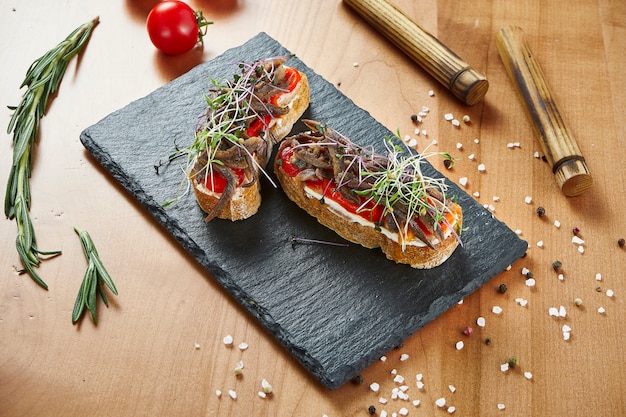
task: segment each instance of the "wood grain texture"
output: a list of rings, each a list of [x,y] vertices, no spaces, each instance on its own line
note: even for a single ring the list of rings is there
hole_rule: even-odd
[[[0,12],[0,59],[4,67],[0,87],[3,106],[16,104],[22,94],[18,87],[29,64],[81,23],[99,14],[101,21],[81,58],[72,62],[42,124],[32,179],[34,224],[41,249],[63,249],[63,256],[44,262],[39,271],[51,287],[47,293],[17,271],[20,267],[14,245],[15,223],[5,219],[0,226],[0,344],[0,416],[141,416],[156,415],[233,416],[363,416],[371,404],[391,414],[406,406],[410,416],[441,416],[434,400],[443,396],[459,415],[488,416],[515,415],[613,416],[626,414],[625,336],[623,327],[626,253],[615,244],[618,238],[626,236],[625,171],[619,168],[626,158],[625,87],[626,8],[623,1],[611,0],[506,2],[486,0],[468,3],[449,0],[395,1],[398,7],[487,75],[491,85],[483,103],[468,108],[338,0],[311,2],[257,1],[189,1],[215,21],[203,50],[174,58],[155,54],[143,27],[151,1],[5,1]],[[426,327],[363,372],[363,385],[349,384],[332,393],[318,384],[259,326],[87,155],[78,138],[81,131],[111,112],[147,94],[201,62],[245,41],[260,31],[266,31],[391,130],[415,137],[419,151],[437,138],[436,148],[461,159],[445,174],[455,182],[467,177],[467,191],[483,204],[492,205],[496,217],[521,233],[531,246],[522,264],[533,272],[537,285],[528,287],[518,268],[505,272]],[[597,182],[580,197],[564,198],[551,176],[549,166],[532,155],[540,150],[493,42],[499,28],[518,24],[534,42],[533,51]],[[88,229],[120,292],[108,309],[101,306],[98,327],[85,320],[80,327],[71,326],[71,310],[86,264],[73,225]],[[410,398],[422,401],[419,407],[391,397],[393,368],[406,378]],[[0,184],[6,184],[11,153],[11,136],[1,133]],[[419,128],[428,134],[416,136],[410,117],[424,106],[430,109]],[[456,128],[443,118],[446,113],[471,116],[471,123]],[[224,346],[221,339],[227,334],[250,345],[246,351]],[[272,383],[275,392],[265,400],[257,396],[263,377]],[[519,358],[519,367],[504,374],[499,368],[511,355]],[[575,226],[585,241],[584,255],[570,241]],[[564,305],[566,318],[549,317],[548,308]],[[239,359],[245,361],[243,378],[236,378],[232,372]],[[563,263],[563,281],[550,267],[557,258]],[[571,340],[563,341],[562,325],[572,326]],[[0,126],[7,126],[11,112],[0,112]],[[416,388],[415,374],[423,374],[424,390]],[[374,394],[367,385],[378,381],[382,391]],[[470,338],[460,333],[466,325],[474,328]],[[485,329],[475,325],[478,316],[486,317]],[[504,308],[499,316],[490,312],[494,304]],[[534,212],[539,205],[547,210],[541,219]],[[501,282],[509,287],[505,294],[496,292]],[[237,401],[227,396],[229,388],[237,391]],[[578,309],[572,302],[577,296],[584,302]],[[515,299],[529,300],[524,308]],[[462,339],[463,350],[454,347]]]

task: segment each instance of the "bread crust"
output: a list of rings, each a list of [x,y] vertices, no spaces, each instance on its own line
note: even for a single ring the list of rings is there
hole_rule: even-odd
[[[272,152],[272,147],[286,137],[291,131],[293,127],[308,107],[310,99],[310,90],[307,75],[299,71],[300,80],[291,92],[281,95],[276,103],[280,107],[288,107],[289,111],[285,114],[274,118],[269,124],[269,135],[271,139],[265,156],[255,155],[255,166],[251,168],[255,171],[256,179],[249,185],[237,186],[232,196],[223,209],[214,217],[234,221],[246,219],[257,213],[261,203],[261,188],[258,180],[260,169],[265,167]],[[211,191],[200,181],[196,178],[192,178],[192,185],[198,204],[206,214],[212,213],[219,201],[222,194]],[[252,178],[246,178],[243,184],[249,183]]]
[[[448,259],[460,243],[453,232],[444,240],[439,242],[434,249],[427,246],[402,245],[390,238],[373,227],[363,225],[334,210],[326,203],[321,202],[318,198],[310,197],[305,190],[305,182],[301,181],[297,176],[293,177],[288,175],[283,169],[278,156],[274,162],[274,170],[283,190],[288,198],[309,214],[317,219],[319,223],[329,228],[345,239],[353,243],[359,244],[367,248],[380,248],[387,258],[397,263],[408,264],[415,269],[430,269],[440,265]],[[462,209],[455,203],[451,203],[450,209],[457,214],[457,223],[454,227],[459,231],[462,226]],[[284,143],[279,151],[279,156],[281,154]]]

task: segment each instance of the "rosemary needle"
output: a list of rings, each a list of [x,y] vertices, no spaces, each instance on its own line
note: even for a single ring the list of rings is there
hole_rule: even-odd
[[[72,323],[76,323],[80,319],[86,307],[90,312],[92,320],[97,325],[97,311],[96,309],[98,293],[108,308],[108,301],[102,282],[110,289],[113,294],[117,295],[118,291],[108,272],[104,266],[101,260],[94,244],[88,232],[78,227],[73,228],[79,236],[81,241],[84,253],[88,261],[88,265],[75,302],[72,315]]]
[[[10,219],[15,218],[18,229],[16,243],[17,251],[25,270],[35,282],[47,290],[47,285],[33,269],[41,262],[40,255],[59,255],[60,251],[45,252],[38,250],[33,226],[29,215],[31,200],[30,187],[29,183],[33,157],[33,149],[37,136],[40,120],[45,113],[50,95],[56,92],[64,74],[69,61],[82,49],[100,18],[96,17],[76,29],[62,42],[32,63],[20,87],[29,86],[17,107],[8,107],[14,112],[9,122],[7,133],[13,133],[13,159],[6,190],[4,206],[5,215]]]

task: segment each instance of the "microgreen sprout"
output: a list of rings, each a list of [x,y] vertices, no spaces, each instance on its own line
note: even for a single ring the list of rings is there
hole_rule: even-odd
[[[276,186],[264,170],[265,157],[258,160],[259,152],[270,152],[274,139],[270,133],[269,124],[277,110],[259,96],[259,85],[271,86],[274,92],[287,91],[277,84],[284,74],[281,65],[288,57],[282,56],[251,62],[241,62],[237,64],[242,73],[233,75],[233,81],[212,79],[208,94],[205,96],[206,110],[198,119],[194,140],[188,147],[177,150],[169,156],[169,162],[181,156],[187,156],[185,172],[189,180],[196,178],[213,178],[213,173],[217,166],[225,166],[224,161],[219,157],[223,152],[234,147],[238,156],[246,159],[252,168],[261,172]],[[249,138],[248,130],[253,123],[260,123],[259,136],[264,143],[264,151],[247,147],[245,140]],[[155,166],[157,173],[161,163]]]
[[[386,137],[384,141],[387,153],[387,163],[383,170],[374,169],[374,170],[365,169],[361,171],[362,177],[372,184],[370,188],[357,192],[379,205],[384,206],[384,215],[390,214],[398,227],[402,223],[402,237],[409,236],[409,222],[399,222],[394,213],[394,207],[401,204],[406,210],[406,218],[410,219],[415,217],[432,219],[434,228],[440,228],[442,223],[450,226],[445,216],[450,211],[446,193],[448,188],[443,178],[435,178],[425,177],[421,168],[423,162],[430,157],[437,155],[447,155],[434,152],[426,152],[418,153],[406,146],[409,155],[404,154],[404,149],[395,142],[399,141],[400,135]],[[432,194],[440,196],[435,199]]]

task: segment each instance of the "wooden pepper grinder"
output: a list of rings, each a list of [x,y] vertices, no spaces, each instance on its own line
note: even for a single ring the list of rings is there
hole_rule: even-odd
[[[580,150],[570,131],[565,124],[544,78],[543,72],[524,39],[524,34],[521,28],[514,26],[509,26],[500,30],[496,36],[495,42],[507,72],[514,85],[521,100],[548,162],[551,166],[558,185],[566,196],[576,196],[584,192],[592,186],[593,180]]]
[[[386,0],[345,0],[343,1],[358,13],[431,75],[448,89],[459,99],[466,104],[473,105],[481,101],[487,92],[489,84],[485,76],[470,66],[436,38],[425,30],[394,5]]]

